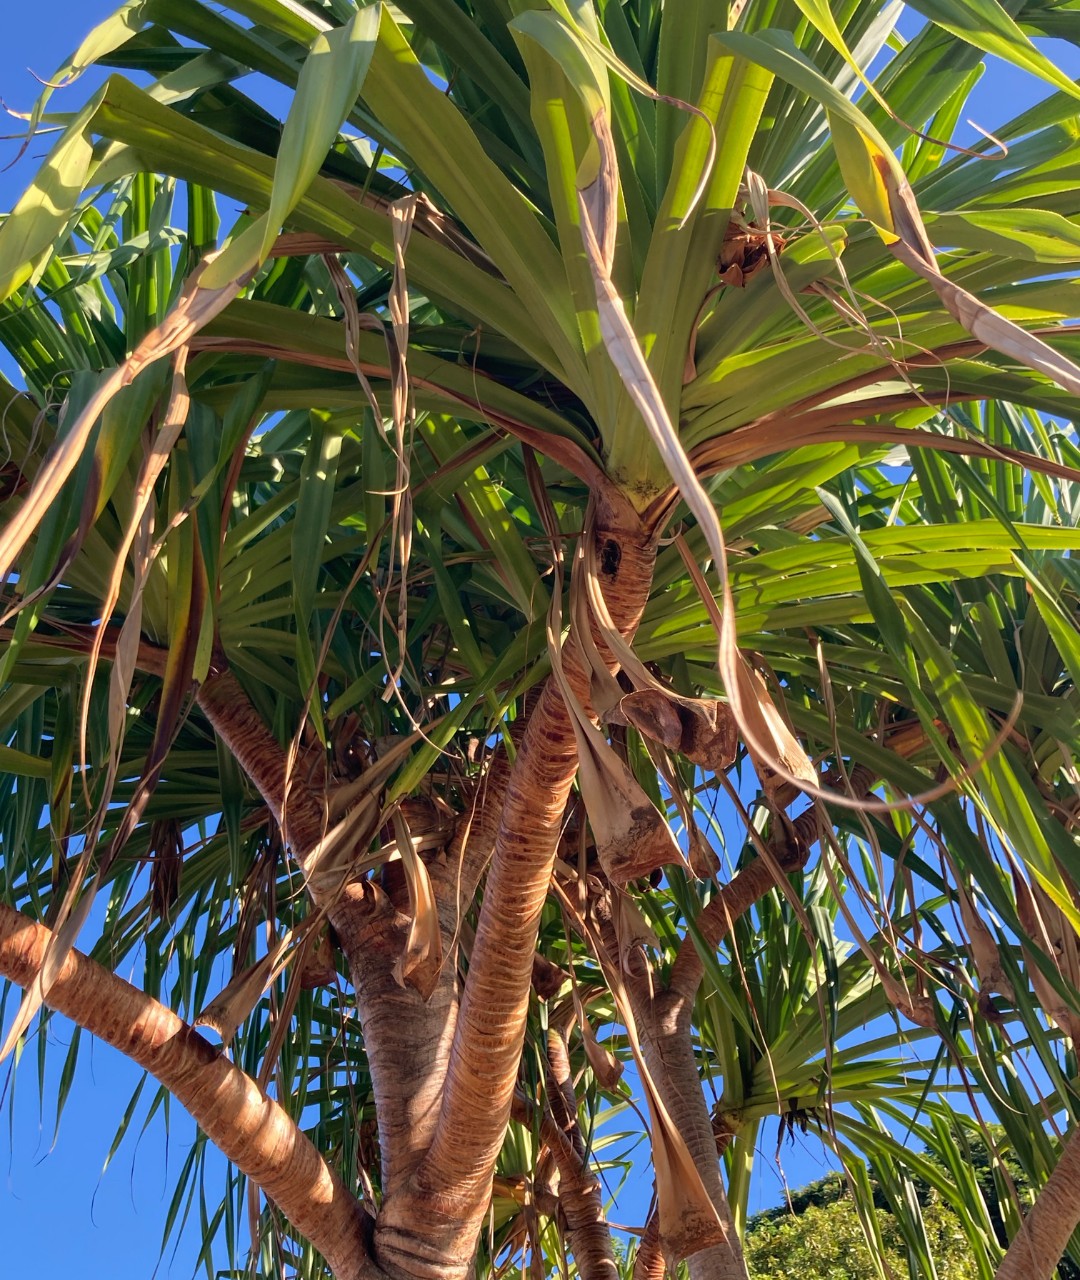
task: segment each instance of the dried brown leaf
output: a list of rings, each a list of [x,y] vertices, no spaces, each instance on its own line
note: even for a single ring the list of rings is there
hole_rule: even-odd
[[[637,690],[624,696],[618,704],[618,712],[641,733],[698,765],[715,773],[726,772],[736,757],[739,737],[738,728],[729,704],[719,700],[684,697],[666,689],[649,688]]]
[[[186,283],[175,306],[162,323],[146,335],[129,357],[110,374],[87,403],[71,428],[50,452],[22,503],[0,532],[0,581],[7,581],[19,555],[78,463],[101,413],[121,388],[131,383],[146,367],[184,345],[239,294],[247,279],[246,275],[213,289],[202,288],[199,281],[218,254],[208,254]]]
[[[436,986],[443,962],[442,940],[436,900],[426,866],[416,850],[407,820],[399,809],[394,812],[393,819],[397,849],[401,857],[409,894],[412,917],[405,949],[395,965],[394,976],[400,985],[410,985],[427,1001]]]

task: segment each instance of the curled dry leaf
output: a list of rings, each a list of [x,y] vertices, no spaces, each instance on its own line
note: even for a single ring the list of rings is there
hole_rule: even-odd
[[[909,1020],[929,1030],[938,1030],[938,1022],[936,1017],[933,999],[928,995],[910,990],[906,985],[894,978],[883,965],[877,971],[886,995],[892,1005]]]
[[[333,984],[338,973],[333,945],[328,927],[320,933],[315,941],[307,950],[300,969],[300,982],[302,990],[310,990]]]
[[[207,1004],[191,1024],[197,1027],[208,1027],[216,1032],[226,1046],[231,1042],[238,1028],[252,1013],[270,984],[298,952],[305,954],[308,934],[324,920],[321,912],[315,912],[294,929],[287,930],[260,960],[237,973],[217,996]]]
[[[574,1010],[587,1061],[602,1088],[611,1091],[617,1086],[623,1071],[622,1065],[598,1040],[586,1013],[583,1003],[575,987],[573,994]]]
[[[724,773],[736,757],[739,737],[738,728],[729,705],[718,700],[683,697],[669,690],[652,687],[637,690],[624,696],[618,704],[618,714],[641,733],[694,763],[715,773]]]
[[[1075,990],[1080,974],[1076,936],[1060,910],[1037,884],[1030,886],[1015,869],[1013,879],[1017,912],[1023,931],[1021,945],[1027,960],[1028,975],[1042,1010],[1076,1044],[1080,1044],[1080,1017],[1048,979],[1033,956],[1033,950],[1038,949],[1051,959],[1067,986]]]
[[[417,851],[407,821],[401,811],[396,810],[393,817],[397,848],[402,860],[409,894],[412,917],[405,949],[395,965],[394,976],[401,986],[407,984],[415,988],[424,1000],[428,1000],[435,987],[443,962],[442,941],[436,901],[427,868]]]
[[[230,1044],[238,1028],[252,1013],[281,966],[288,939],[287,934],[272,951],[259,961],[237,974],[213,1001],[207,1004],[193,1022],[193,1026],[210,1028],[219,1035],[224,1046]]]
[[[686,822],[688,841],[687,858],[694,876],[702,880],[714,879],[718,874],[721,866],[719,857],[693,820]]]
[[[957,875],[956,879],[957,897],[961,916],[968,939],[968,947],[981,987],[979,1004],[984,1013],[990,1011],[989,995],[996,992],[1011,1001],[1015,998],[1013,989],[1005,974],[996,940],[977,910],[966,887]]]
[[[658,938],[632,896],[625,891],[613,890],[613,902],[612,921],[619,943],[619,959],[621,968],[628,973],[641,973],[643,969],[648,967],[646,948],[659,952],[661,948]]]
[[[598,856],[607,876],[614,884],[621,885],[682,860],[682,854],[667,824],[626,764],[582,713],[574,717],[579,749],[579,785],[594,837]],[[582,718],[589,724],[589,732],[581,727]]]

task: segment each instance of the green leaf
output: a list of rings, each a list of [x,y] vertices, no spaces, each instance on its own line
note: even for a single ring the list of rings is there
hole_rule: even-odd
[[[1074,98],[1080,98],[1080,88],[1031,42],[1003,5],[994,0],[911,0],[913,8],[941,27],[971,44],[1043,79]]]

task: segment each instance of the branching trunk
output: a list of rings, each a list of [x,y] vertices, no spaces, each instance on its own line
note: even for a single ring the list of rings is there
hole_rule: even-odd
[[[399,983],[394,968],[405,947],[409,921],[392,898],[369,884],[358,881],[346,886],[329,908],[329,916],[346,957],[357,999],[375,1097],[379,1134],[382,1189],[385,1196],[403,1187],[432,1141],[457,1013],[457,994],[452,907],[443,908],[444,966],[435,990],[426,1003],[414,989]],[[214,728],[233,753],[284,830],[294,856],[303,868],[325,831],[323,806],[300,781],[286,789],[287,757],[246,696],[234,674],[227,670],[211,676],[199,689],[198,702]],[[433,883],[453,879],[448,867],[433,871]]]
[[[392,1275],[448,1280],[467,1274],[488,1203],[493,1172],[509,1117],[524,1035],[539,918],[547,896],[564,811],[577,766],[577,749],[570,718],[555,682],[549,680],[529,721],[510,777],[461,1006],[440,1115],[432,1147],[418,1169],[411,1188],[385,1202],[376,1230],[376,1255]],[[656,548],[633,513],[624,505],[615,518],[596,519],[601,586],[614,623],[628,635],[635,629],[651,585]],[[585,707],[590,706],[588,674],[573,639],[564,650],[564,668],[572,686]]]
[[[379,1280],[381,1274],[371,1261],[365,1241],[364,1220],[361,1206],[286,1112],[259,1089],[258,1085],[170,1010],[77,951],[71,952],[45,1002],[144,1067],[184,1105],[210,1140],[280,1208],[286,1219],[324,1255],[338,1280]],[[0,903],[0,973],[25,988],[38,973],[51,937],[50,931]]]

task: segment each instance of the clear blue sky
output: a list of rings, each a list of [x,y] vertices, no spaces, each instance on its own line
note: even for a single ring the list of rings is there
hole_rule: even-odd
[[[0,1084],[8,1085],[0,1135],[0,1236],[9,1273],[52,1280],[109,1275],[114,1280],[149,1280],[153,1274],[184,1280],[192,1274],[200,1245],[197,1220],[185,1231],[178,1249],[159,1262],[161,1236],[172,1188],[193,1139],[193,1127],[177,1107],[167,1149],[159,1115],[140,1136],[146,1104],[152,1094],[148,1085],[130,1133],[103,1177],[101,1171],[116,1130],[141,1074],[107,1046],[86,1042],[55,1143],[53,1139],[58,1080],[72,1028],[58,1019],[52,1023],[43,1105],[40,1109],[35,1045],[31,1045],[13,1082],[6,1065],[0,1069]],[[115,0],[47,0],[32,6],[6,0],[0,55],[0,97],[11,110],[29,111],[39,89],[33,75],[48,80],[88,29],[115,10]],[[998,64],[983,78],[968,114],[990,130],[1043,95],[1042,85]],[[793,1188],[821,1175],[828,1168],[822,1147],[811,1135],[782,1152],[784,1174]],[[764,1133],[753,1208],[778,1202],[782,1196],[781,1176],[772,1158],[775,1132],[771,1126]],[[38,141],[16,165],[0,173],[0,209],[9,209],[31,177],[46,146]],[[1080,53],[1054,41],[1048,51],[1071,75],[1080,75]],[[83,102],[95,80],[89,77],[52,100],[60,109]],[[0,165],[9,163],[17,151],[16,142],[0,143]],[[625,1204],[618,1217],[630,1220],[633,1208]],[[10,119],[8,132],[16,132],[20,122]]]

